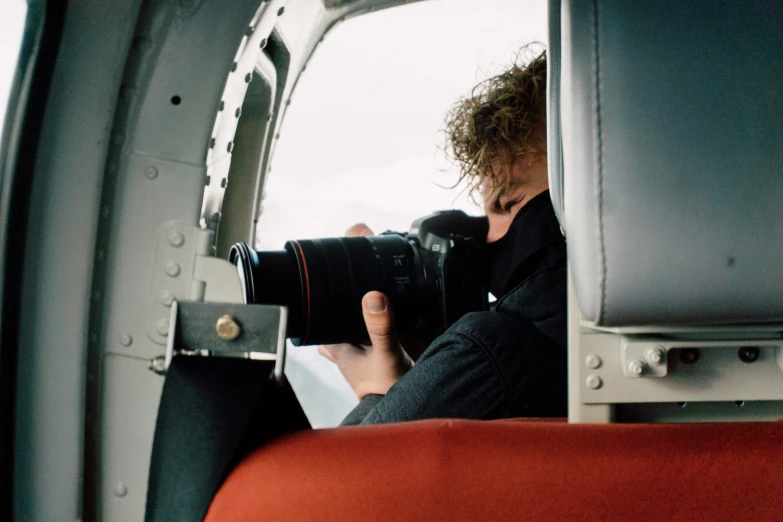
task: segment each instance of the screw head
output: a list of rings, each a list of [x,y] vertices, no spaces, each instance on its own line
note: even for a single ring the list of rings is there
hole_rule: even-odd
[[[165,319],[161,319],[156,323],[158,333],[163,336],[168,336],[169,326],[169,320],[164,318]]]
[[[167,275],[171,277],[176,277],[181,273],[181,268],[179,264],[173,261],[169,261],[166,266],[165,270]]]
[[[121,498],[126,496],[128,492],[128,489],[126,485],[121,482],[116,485],[114,489],[114,493],[116,496]]]
[[[588,368],[592,369],[596,369],[600,367],[602,363],[601,359],[598,355],[592,354],[588,354],[585,359],[585,364]]]
[[[700,349],[696,348],[685,348],[680,350],[680,359],[682,363],[687,364],[693,364],[697,362],[700,358]]]
[[[168,308],[171,307],[175,298],[174,294],[168,290],[163,290],[160,295],[160,300],[163,305]]]
[[[121,335],[120,340],[120,344],[126,347],[130,346],[133,342],[133,338],[131,334],[127,333],[125,333]]]
[[[595,390],[602,386],[602,379],[598,376],[594,374],[587,375],[587,377],[585,382],[588,387]]]
[[[216,329],[218,336],[225,341],[232,341],[239,337],[241,333],[241,328],[234,319],[234,318],[229,315],[223,315],[217,320]]]
[[[153,166],[149,166],[145,171],[145,177],[146,177],[151,180],[156,178],[158,175],[158,170]]]
[[[645,354],[645,358],[650,364],[654,365],[658,365],[662,364],[665,358],[665,351],[661,346],[657,345],[651,345],[646,349]]]
[[[643,360],[639,359],[633,359],[628,362],[627,368],[629,372],[632,376],[641,377],[644,373],[647,366]]]
[[[184,235],[180,232],[176,230],[171,230],[168,235],[169,242],[172,246],[176,247],[180,247],[184,244],[185,240]]]

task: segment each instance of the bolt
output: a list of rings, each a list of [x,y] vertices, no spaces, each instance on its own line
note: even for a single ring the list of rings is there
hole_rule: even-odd
[[[266,47],[267,43],[267,39],[265,38],[261,40],[260,44],[260,48],[262,49]]]
[[[116,486],[114,490],[115,495],[118,497],[124,497],[128,494],[128,489],[126,485],[121,482],[116,485]]]
[[[205,178],[205,186],[209,186],[211,181],[211,176],[207,175]]]
[[[171,306],[175,298],[174,294],[168,290],[163,290],[160,295],[160,300],[163,305],[168,308]]]
[[[741,361],[747,363],[752,363],[759,359],[760,351],[758,347],[741,347],[738,352],[738,355]]]
[[[233,62],[230,70],[232,71],[230,72],[235,72],[237,70],[237,66],[238,66],[237,62]]]
[[[661,346],[657,345],[651,345],[646,349],[645,354],[645,358],[650,364],[655,365],[660,365],[664,360],[665,356],[665,352]]]
[[[233,148],[233,144],[230,140],[227,145],[227,152],[231,152]]]
[[[252,79],[252,75],[251,73],[247,73],[245,77],[245,81],[246,83],[250,83]]]
[[[158,170],[153,166],[149,166],[145,171],[145,175],[149,180],[155,179],[158,175]]]
[[[627,367],[629,372],[632,376],[641,377],[644,373],[647,367],[647,364],[643,360],[636,358],[629,360]]]
[[[159,375],[163,375],[166,373],[165,362],[165,356],[159,356],[150,360],[148,365],[148,369]]]
[[[602,386],[602,379],[598,376],[590,373],[587,377],[585,382],[588,387],[595,390]]]
[[[284,7],[280,7],[277,14],[278,16],[282,16],[283,15],[285,10]]]
[[[171,230],[168,235],[169,242],[172,246],[176,247],[180,247],[184,244],[185,240],[184,235],[180,232],[176,230]]]
[[[133,338],[131,334],[127,333],[125,333],[121,335],[120,340],[120,344],[126,347],[130,346],[133,342]]]
[[[173,261],[169,261],[166,266],[165,270],[167,275],[171,277],[176,277],[181,273],[181,268],[179,264]]]
[[[238,118],[240,117],[241,113],[241,108],[237,108],[235,112],[235,117]]]
[[[169,327],[169,320],[164,318],[158,321],[156,327],[157,325],[157,330],[159,334],[163,336],[167,336],[168,335]]]
[[[216,329],[218,336],[225,341],[234,341],[241,333],[241,328],[234,319],[234,318],[229,315],[223,315],[217,320]]]
[[[254,30],[255,29],[251,26],[250,26],[246,29],[245,34],[247,36],[249,36],[253,34]]]
[[[216,144],[216,139],[211,137],[209,145],[210,148],[214,148]]]
[[[602,361],[600,357],[594,354],[588,354],[585,359],[585,364],[588,368],[592,369],[596,369],[600,367],[602,363]]]
[[[221,188],[225,188],[227,184],[227,179],[225,178],[224,177],[221,181]]]
[[[218,108],[219,111],[223,111],[225,106],[225,102],[223,101],[221,101]]]

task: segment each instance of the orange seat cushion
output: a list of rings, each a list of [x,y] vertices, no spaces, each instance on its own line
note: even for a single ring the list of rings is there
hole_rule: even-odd
[[[210,522],[272,520],[352,522],[407,520],[437,521],[498,520],[672,520],[783,521],[783,423],[656,425],[570,425],[563,422],[433,420],[398,424],[316,430],[289,435],[255,451],[232,472],[213,501],[206,519]]]

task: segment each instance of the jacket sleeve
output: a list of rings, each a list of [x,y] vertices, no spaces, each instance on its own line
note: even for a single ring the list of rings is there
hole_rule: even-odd
[[[540,333],[531,322],[496,312],[479,312],[465,315],[430,346],[411,370],[405,375],[368,411],[360,424],[372,424],[398,422],[435,418],[454,418],[483,420],[525,416],[561,416],[565,414],[565,350]]]

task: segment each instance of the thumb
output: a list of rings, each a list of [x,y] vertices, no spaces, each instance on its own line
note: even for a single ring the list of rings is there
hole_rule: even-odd
[[[366,294],[362,300],[362,308],[364,320],[366,325],[373,348],[386,352],[390,352],[399,348],[399,343],[395,326],[393,314],[388,300],[385,295],[377,291],[371,291]]]

